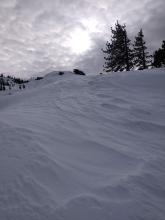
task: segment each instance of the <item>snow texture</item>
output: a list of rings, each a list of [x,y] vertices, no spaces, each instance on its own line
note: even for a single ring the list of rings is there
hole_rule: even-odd
[[[67,72],[61,76],[54,72],[49,74],[42,80],[37,81],[33,80],[27,84],[25,90],[14,90],[11,95],[7,95],[7,91],[0,93],[0,220],[123,220],[165,220],[165,111],[165,69],[141,71],[116,73],[107,75],[89,76],[77,76]]]

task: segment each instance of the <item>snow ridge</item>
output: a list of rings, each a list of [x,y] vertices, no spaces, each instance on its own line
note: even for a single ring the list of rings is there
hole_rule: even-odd
[[[37,81],[33,80],[28,83],[25,90],[15,92],[10,95],[0,95],[0,219],[25,220],[107,220],[140,219],[149,220],[153,219],[164,220],[165,213],[164,209],[165,197],[165,151],[164,147],[165,141],[165,103],[164,99],[165,89],[165,69],[119,73],[97,76],[79,76],[68,73],[60,76],[55,72],[49,74],[42,80]]]

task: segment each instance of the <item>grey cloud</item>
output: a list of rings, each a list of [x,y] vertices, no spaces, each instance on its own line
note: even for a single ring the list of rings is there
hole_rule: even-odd
[[[27,76],[47,70],[59,69],[71,69],[75,67],[80,68],[90,73],[93,73],[102,71],[103,59],[103,55],[101,49],[110,36],[110,27],[114,24],[117,19],[122,23],[126,23],[130,35],[134,36],[141,27],[144,29],[145,37],[151,50],[156,49],[165,37],[165,26],[164,22],[165,18],[164,12],[165,8],[164,0],[146,0],[142,1],[138,0],[89,0],[6,0],[0,2],[0,64],[0,72],[22,72]],[[71,35],[77,28],[88,33],[92,43],[90,48],[85,53],[79,54],[75,54],[71,49],[68,44]],[[94,27],[92,22],[96,22],[96,27]]]
[[[85,55],[80,56],[76,59],[75,66],[77,68],[83,69],[86,73],[91,74],[97,74],[103,71],[104,57],[104,55],[101,49],[104,48],[105,44],[105,43],[104,39],[100,37],[101,38],[97,37],[93,37],[93,46],[90,50],[85,53]]]

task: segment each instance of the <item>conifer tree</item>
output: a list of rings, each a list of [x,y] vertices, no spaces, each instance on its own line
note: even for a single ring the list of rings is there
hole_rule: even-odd
[[[165,67],[165,41],[163,41],[162,44],[162,48],[160,48],[154,52],[154,56],[153,54],[154,59],[153,66],[158,68],[161,67]]]
[[[0,79],[0,91],[4,90],[3,89],[3,85],[1,77]]]
[[[4,85],[3,74],[1,74],[0,77],[0,91],[2,91],[4,87]]]
[[[147,48],[145,44],[146,44],[144,40],[144,35],[142,29],[140,29],[140,32],[139,30],[137,37],[136,35],[133,47],[134,60],[133,64],[134,62],[134,67],[140,69],[140,70],[145,69],[147,69],[151,64],[151,56],[147,55],[150,54],[146,51],[147,49]]]
[[[132,51],[130,48],[130,44],[131,42],[127,35],[126,26],[124,25],[120,25],[118,21],[117,22],[115,25],[115,29],[111,28],[112,37],[111,42],[107,42],[106,45],[106,49],[102,51],[107,55],[104,57],[105,61],[104,70],[107,72],[113,71],[113,72],[126,70],[129,71],[133,66],[133,64],[132,59],[133,61]]]

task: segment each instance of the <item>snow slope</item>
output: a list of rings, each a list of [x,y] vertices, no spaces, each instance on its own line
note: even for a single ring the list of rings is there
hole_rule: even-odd
[[[165,214],[165,102],[165,69],[155,70],[119,73],[97,76],[78,76],[67,72],[62,76],[52,73],[48,74],[43,80],[30,82],[25,91],[18,91],[10,95],[0,94],[0,220],[125,220],[165,220]]]

